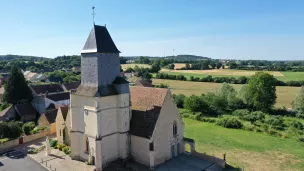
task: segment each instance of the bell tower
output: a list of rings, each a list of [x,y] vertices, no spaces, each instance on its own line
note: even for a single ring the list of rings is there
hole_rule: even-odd
[[[89,36],[81,52],[81,85],[87,87],[95,87],[99,90],[112,84],[116,77],[120,76],[120,62],[119,55],[120,51],[118,50],[109,33],[105,26],[99,26],[94,24]]]

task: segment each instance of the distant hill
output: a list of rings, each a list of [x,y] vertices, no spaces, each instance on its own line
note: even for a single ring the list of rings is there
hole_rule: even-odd
[[[49,58],[44,57],[30,56],[16,55],[12,55],[11,54],[7,55],[0,55],[0,60],[3,60],[10,61],[14,59],[21,59],[28,60],[41,61],[45,59],[51,59]]]
[[[207,57],[192,55],[178,55],[176,56],[172,56],[160,57],[144,56],[142,57],[146,57],[152,59],[159,58],[163,58],[174,59],[178,61],[188,61],[201,60],[212,59],[208,57]],[[122,56],[122,57],[127,59],[128,60],[136,60],[134,59],[141,57],[139,56]]]

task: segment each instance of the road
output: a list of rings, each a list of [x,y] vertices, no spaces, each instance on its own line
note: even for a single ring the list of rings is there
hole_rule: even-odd
[[[29,157],[23,154],[22,152],[14,150],[9,150],[9,151],[1,153],[0,154],[0,171],[48,171],[48,170],[35,161]]]

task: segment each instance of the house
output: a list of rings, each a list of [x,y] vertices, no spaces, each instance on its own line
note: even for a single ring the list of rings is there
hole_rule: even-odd
[[[15,110],[17,115],[16,117],[20,118],[21,121],[26,122],[32,121],[36,122],[37,118],[38,118],[39,114],[33,106],[33,105],[29,103],[24,103],[26,104],[19,104],[15,105]]]
[[[49,106],[51,102],[46,100],[46,95],[49,95],[64,92],[64,90],[60,84],[45,84],[43,85],[38,85],[32,86],[34,85],[29,86],[32,91],[33,97],[32,104],[37,111],[41,114],[44,113]]]
[[[47,77],[43,74],[38,74],[37,78],[36,76],[36,81],[45,81]]]
[[[69,105],[70,103],[70,93],[68,92],[59,92],[61,93],[46,94],[45,101],[45,106],[46,108],[49,107],[50,104],[59,105]]]
[[[58,109],[52,109],[47,111],[41,115],[40,116],[38,120],[38,125],[41,126],[48,126],[50,129],[50,134],[56,134],[56,121],[57,113]]]
[[[78,82],[66,83],[62,84],[62,89],[63,87],[64,91],[71,91],[76,90],[79,86],[81,82],[79,80]]]
[[[9,107],[0,112],[0,122],[3,121],[7,121],[15,119],[15,112],[13,106],[9,106]]]
[[[58,108],[58,110],[56,120],[56,128],[57,134],[56,132],[58,143],[70,145],[71,144],[70,139],[70,129],[71,131],[70,118],[69,107],[67,106],[62,106]]]
[[[169,89],[165,89],[146,87],[129,87],[129,83],[120,76],[120,66],[119,51],[113,41],[106,27],[94,25],[86,42],[81,52],[81,83],[76,92],[71,94],[70,109],[70,118],[71,130],[70,128],[71,155],[72,159],[89,161],[89,163],[95,164],[96,170],[101,170],[108,164],[117,160],[125,160],[131,157],[136,161],[145,165],[153,169],[155,166],[175,157],[184,152],[184,126],[181,117],[173,100],[171,93]]]
[[[81,71],[81,66],[74,66],[72,69],[72,71],[76,73],[80,73]]]
[[[167,160],[184,153],[183,136],[184,138],[184,125],[180,114],[175,104],[171,93],[169,89],[142,87],[135,87],[130,87],[130,92],[132,107],[132,116],[130,124],[131,144],[131,156],[138,162],[148,166],[155,166],[165,162]]]
[[[39,75],[39,74],[32,72],[31,72],[26,75],[25,76],[26,80],[29,81],[36,81],[36,79]]]
[[[127,80],[131,83],[129,84],[133,86],[150,87],[153,87],[152,83],[147,80],[146,80],[141,77],[140,77],[135,76],[130,78]]]

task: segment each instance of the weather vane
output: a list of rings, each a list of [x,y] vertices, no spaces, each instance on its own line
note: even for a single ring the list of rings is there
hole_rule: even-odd
[[[94,11],[95,7],[94,4],[92,8],[93,12],[92,14],[93,18],[93,22],[95,25],[94,16],[96,15]]]

